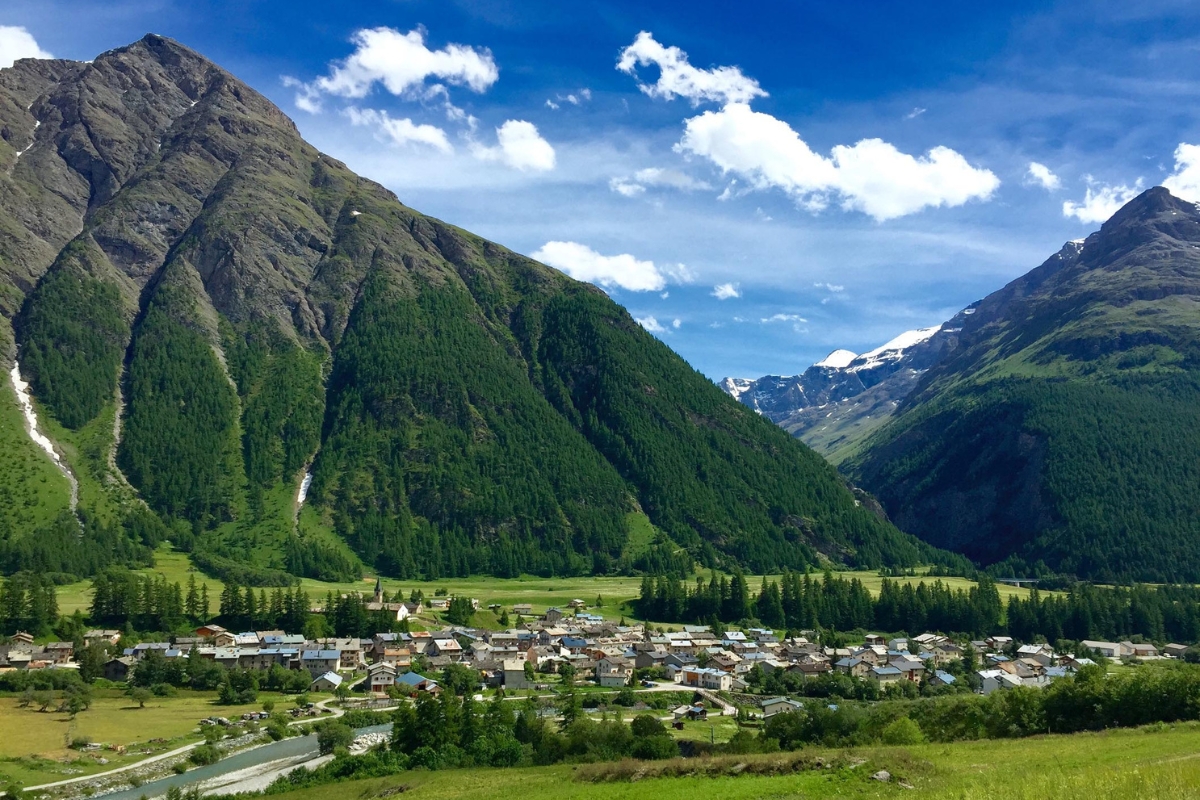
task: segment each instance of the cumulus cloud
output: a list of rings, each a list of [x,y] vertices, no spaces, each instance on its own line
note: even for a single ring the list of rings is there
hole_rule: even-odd
[[[823,288],[832,293],[839,293],[845,290],[843,285],[835,285],[830,283],[814,282],[814,288]]]
[[[709,111],[685,121],[685,133],[677,148],[680,152],[706,157],[726,173],[734,173],[757,189],[778,188],[788,193],[802,206],[813,211],[824,209],[835,196],[844,210],[859,210],[881,221],[911,214],[928,207],[961,205],[973,199],[988,199],[1000,183],[992,171],[974,167],[958,152],[939,145],[920,158],[904,153],[880,139],[864,139],[852,146],[836,145],[828,158],[814,152],[787,123],[768,114],[754,111],[745,103],[731,103],[718,111]]]
[[[622,50],[616,67],[621,71],[636,76],[637,66],[656,65],[660,71],[659,79],[652,85],[639,81],[639,87],[646,95],[670,100],[676,97],[686,98],[696,105],[703,101],[712,101],[722,103],[747,102],[754,98],[768,96],[755,80],[744,75],[738,67],[722,66],[706,70],[691,66],[687,54],[677,47],[666,47],[655,40],[650,32],[642,31],[636,37],[633,43]]]
[[[296,106],[313,114],[320,110],[320,97],[326,95],[357,99],[365,97],[377,82],[395,96],[418,96],[430,90],[424,85],[427,79],[434,78],[456,86],[464,86],[481,94],[499,78],[499,71],[489,49],[451,43],[442,49],[432,50],[425,44],[425,30],[418,28],[406,33],[386,27],[359,30],[351,38],[357,49],[346,59],[332,63],[329,74],[309,83],[285,78],[285,84],[297,89]]]
[[[444,132],[435,126],[426,124],[415,124],[410,118],[396,119],[390,117],[386,111],[378,111],[371,109],[361,110],[350,106],[345,113],[354,126],[375,126],[380,136],[399,146],[414,144],[426,145],[444,153],[451,153],[453,148]]]
[[[639,170],[630,177],[611,179],[609,183],[610,189],[627,197],[633,197],[644,193],[647,188],[670,188],[684,191],[711,190],[712,186],[708,183],[694,178],[678,170],[652,167]]]
[[[681,326],[681,321],[678,317],[672,320],[672,327],[675,329],[679,329]]]
[[[1142,191],[1142,179],[1138,179],[1133,186],[1100,184],[1090,175],[1084,177],[1088,185],[1082,202],[1067,201],[1063,203],[1063,213],[1065,217],[1073,217],[1084,223],[1104,223],[1118,210]]]
[[[636,322],[649,332],[659,334],[666,333],[667,329],[657,321],[653,315],[641,318],[635,318]]]
[[[533,253],[532,257],[558,269],[578,280],[590,282],[606,288],[617,287],[631,291],[662,291],[670,278],[679,283],[691,275],[683,265],[668,267],[657,267],[653,261],[638,259],[629,254],[605,256],[580,243],[565,241],[550,241]]]
[[[545,171],[552,170],[557,162],[554,148],[542,137],[533,123],[521,120],[508,120],[496,129],[498,145],[489,147],[476,142],[472,142],[472,152],[478,159],[490,161],[498,161],[520,171]]]
[[[665,99],[688,98],[694,106],[705,100],[720,103],[723,107],[685,120],[685,132],[675,151],[707,159],[732,178],[718,199],[729,199],[744,191],[737,184],[739,178],[752,190],[783,189],[801,206],[815,213],[835,201],[845,210],[860,210],[881,222],[932,207],[961,205],[971,200],[988,200],[1001,182],[990,170],[972,166],[960,153],[941,145],[920,156],[909,155],[879,138],[865,138],[852,145],[837,145],[828,156],[814,152],[789,124],[769,114],[753,111],[748,102],[768,94],[737,67],[696,68],[689,63],[687,54],[676,47],[665,47],[644,30],[621,53],[616,69],[634,76],[638,66],[657,65],[661,72],[656,84],[637,83],[644,94]],[[644,192],[645,183],[623,180],[614,182],[613,190],[631,196]],[[918,116],[924,109],[914,108],[909,117]]]
[[[1200,145],[1180,143],[1174,152],[1175,164],[1174,171],[1168,178],[1164,180],[1162,185],[1176,196],[1187,201],[1200,203]]]
[[[26,58],[48,59],[53,57],[50,53],[43,50],[26,28],[18,26],[8,26],[0,25],[0,68],[11,67],[16,60]]]
[[[807,322],[807,320],[799,315],[793,314],[778,313],[769,317],[763,318],[760,321],[765,324],[769,324],[779,322]]]
[[[741,297],[741,293],[738,285],[733,283],[725,283],[713,287],[711,295],[719,300],[725,300]]]
[[[1052,191],[1056,190],[1061,187],[1061,182],[1058,176],[1046,166],[1038,162],[1029,162],[1028,169],[1026,175],[1026,183],[1038,185],[1047,190]]]

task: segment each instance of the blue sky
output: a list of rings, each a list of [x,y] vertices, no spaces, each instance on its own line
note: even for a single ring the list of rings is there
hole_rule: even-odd
[[[1085,236],[1135,191],[1165,182],[1176,193],[1200,202],[1200,123],[1200,12],[1183,2],[1018,3],[604,2],[378,0],[360,3],[7,0],[0,9],[0,66],[15,54],[85,59],[153,32],[173,37],[213,59],[277,102],[313,144],[395,191],[405,203],[600,284],[649,328],[711,378],[797,373],[836,347],[864,352],[907,329],[934,325],[1044,260],[1067,240]]]

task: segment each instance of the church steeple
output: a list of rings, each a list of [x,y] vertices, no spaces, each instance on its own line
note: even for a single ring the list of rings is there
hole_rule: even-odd
[[[381,578],[377,577],[377,579],[374,594],[374,602],[379,603],[383,603],[383,591]]]

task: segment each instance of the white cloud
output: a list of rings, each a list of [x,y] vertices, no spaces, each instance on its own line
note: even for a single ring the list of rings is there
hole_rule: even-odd
[[[651,167],[636,171],[632,177],[611,179],[609,183],[610,189],[627,197],[633,197],[644,193],[647,188],[669,188],[685,191],[709,190],[713,188],[709,183],[694,178],[678,170],[666,168]]]
[[[553,110],[559,109],[562,103],[568,103],[575,106],[579,106],[586,102],[590,101],[592,97],[592,93],[590,89],[585,87],[577,91],[566,94],[556,94],[553,99],[548,98],[545,102],[545,105]]]
[[[695,105],[705,100],[723,103],[746,102],[754,98],[768,96],[755,80],[744,75],[738,67],[723,66],[705,70],[690,65],[687,54],[677,47],[665,47],[654,39],[651,33],[643,31],[637,35],[632,45],[622,49],[616,69],[635,76],[637,66],[657,65],[661,72],[655,84],[637,83],[644,94],[670,100],[677,96],[687,98]]]
[[[391,118],[386,111],[377,111],[373,109],[361,110],[350,106],[345,112],[354,126],[374,126],[378,128],[378,133],[397,145],[422,144],[447,154],[453,152],[453,148],[444,132],[435,126],[426,124],[415,124],[409,118],[399,119]]]
[[[710,294],[719,300],[724,300],[736,298],[741,298],[741,293],[737,284],[731,283],[726,283],[715,286]]]
[[[1038,162],[1029,162],[1028,169],[1026,175],[1026,182],[1032,184],[1036,184],[1047,190],[1052,191],[1057,190],[1062,185],[1059,177],[1046,166]]]
[[[1192,202],[1200,202],[1200,145],[1180,143],[1174,152],[1175,166],[1173,173],[1161,184],[1179,198]]]
[[[25,27],[0,25],[0,68],[11,67],[16,60],[26,58],[48,59],[53,57],[50,53],[43,50]]]
[[[816,288],[823,288],[832,293],[839,293],[845,290],[843,285],[836,285],[829,283],[816,282],[812,285]]]
[[[915,107],[905,115],[905,119],[911,120],[916,118],[921,115],[925,113],[927,109],[922,107]]]
[[[472,143],[472,152],[477,158],[490,161],[498,161],[520,171],[551,171],[556,165],[556,156],[554,148],[542,137],[533,123],[521,120],[507,120],[496,130],[498,145],[491,147],[485,146],[476,142]]]
[[[609,182],[609,186],[611,190],[624,196],[631,198],[642,194],[646,191],[646,187],[628,179],[620,178],[612,178]]]
[[[648,316],[643,318],[635,318],[636,322],[649,332],[661,334],[667,332],[666,328],[658,322],[654,316]]]
[[[864,139],[852,146],[836,145],[828,158],[815,153],[787,123],[768,114],[756,112],[744,103],[731,103],[718,111],[709,111],[685,121],[685,134],[676,149],[707,158],[726,173],[735,173],[756,189],[781,188],[811,212],[826,208],[832,196],[839,196],[842,209],[862,211],[880,221],[907,215],[929,207],[961,205],[973,199],[988,199],[999,185],[999,180],[990,170],[973,167],[956,151],[939,145],[920,158],[899,152],[894,146],[879,139]]]
[[[331,64],[330,73],[307,84],[291,79],[285,79],[285,84],[297,88],[296,106],[313,114],[320,110],[320,96],[324,94],[356,99],[365,97],[377,82],[390,93],[399,96],[419,95],[427,78],[434,77],[452,85],[465,86],[476,92],[483,92],[499,78],[499,71],[489,49],[450,43],[440,50],[430,50],[425,43],[425,31],[419,27],[405,34],[389,27],[358,30],[351,38],[357,49],[346,59]]]
[[[1065,217],[1073,217],[1084,223],[1102,223],[1108,220],[1114,213],[1140,193],[1142,189],[1142,181],[1140,177],[1132,187],[1125,185],[1116,186],[1098,183],[1089,175],[1084,177],[1088,184],[1083,202],[1078,203],[1070,201],[1063,202],[1063,213]]]
[[[590,282],[608,288],[617,287],[631,291],[660,291],[665,288],[668,278],[678,273],[678,267],[665,269],[657,267],[653,261],[638,259],[629,254],[604,256],[585,245],[574,242],[549,241],[530,256],[558,269],[578,280]]]
[[[760,319],[762,323],[767,324],[778,322],[808,322],[805,318],[795,314],[790,314],[778,313],[769,317]]]
[[[675,329],[679,329],[681,326],[681,321],[678,317],[672,320],[672,327]]]

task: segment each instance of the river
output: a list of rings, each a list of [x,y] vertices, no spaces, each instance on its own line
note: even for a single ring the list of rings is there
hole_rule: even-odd
[[[319,756],[317,735],[309,735],[285,739],[235,754],[214,764],[194,768],[181,775],[172,775],[131,788],[99,796],[106,800],[138,800],[142,797],[152,798],[164,795],[173,786],[184,788],[197,783],[205,784],[202,788],[206,794],[227,794],[239,791],[263,788],[255,778],[266,772],[277,773],[311,761]],[[392,726],[388,723],[354,730],[357,735],[389,732]],[[240,772],[246,772],[227,783],[218,779]]]

